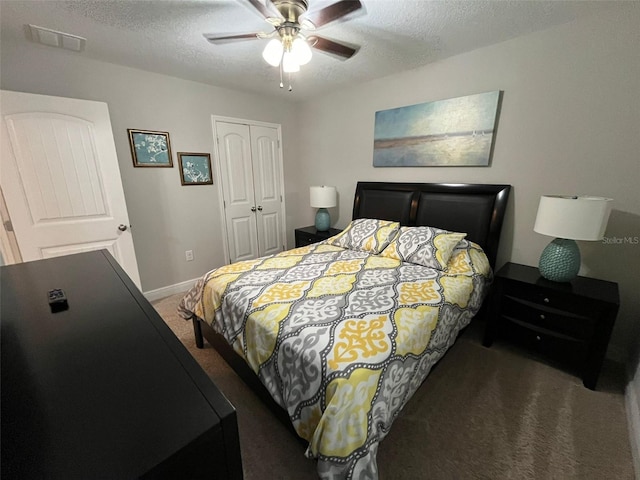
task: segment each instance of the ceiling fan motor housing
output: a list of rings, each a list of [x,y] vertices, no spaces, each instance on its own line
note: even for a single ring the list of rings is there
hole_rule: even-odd
[[[299,17],[305,13],[308,9],[308,2],[305,0],[272,0],[272,2],[277,9],[283,17],[285,22],[298,23]]]

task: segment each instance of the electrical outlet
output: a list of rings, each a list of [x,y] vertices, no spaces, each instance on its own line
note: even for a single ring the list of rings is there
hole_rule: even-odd
[[[193,261],[194,259],[194,257],[193,250],[186,250],[185,253],[186,261]]]

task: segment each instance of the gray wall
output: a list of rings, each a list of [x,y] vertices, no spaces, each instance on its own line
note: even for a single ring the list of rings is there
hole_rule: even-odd
[[[506,183],[514,185],[504,228],[499,263],[510,260],[535,266],[542,250],[550,238],[532,232],[540,194],[566,193],[611,196],[616,202],[606,235],[611,238],[640,237],[640,196],[637,185],[640,174],[640,54],[640,2],[632,2],[614,11],[448,59],[425,67],[347,89],[294,106],[282,102],[85,59],[74,54],[31,44],[2,44],[1,87],[5,89],[106,101],[109,105],[143,287],[147,291],[189,280],[223,263],[217,195],[218,179],[214,186],[181,187],[177,169],[133,169],[125,129],[136,128],[170,131],[173,151],[213,152],[210,114],[225,115],[283,124],[287,226],[291,246],[292,229],[313,223],[313,210],[309,207],[308,186],[322,184],[336,185],[339,193],[339,206],[333,211],[334,225],[345,226],[350,218],[356,180]],[[489,168],[372,168],[374,112],[378,110],[498,89],[505,91],[493,162]],[[637,342],[640,324],[640,297],[635,293],[640,282],[640,245],[581,242],[585,275],[620,282],[621,308],[610,353],[621,358]],[[194,249],[196,261],[187,263],[183,258],[185,249]]]
[[[148,291],[197,278],[212,268],[224,264],[222,244],[220,210],[217,191],[220,187],[219,179],[214,178],[214,186],[181,186],[176,152],[209,152],[215,163],[211,118],[212,114],[281,124],[284,148],[285,182],[296,172],[296,166],[291,164],[296,159],[295,108],[281,100],[269,99],[106,63],[89,60],[69,52],[27,43],[16,45],[3,43],[1,61],[1,89],[102,101],[108,104],[128,209],[143,291]],[[169,131],[175,168],[133,168],[127,132],[128,128]],[[185,261],[185,250],[194,250],[194,262]],[[295,214],[295,202],[287,202],[292,205],[288,210]]]
[[[535,266],[542,250],[551,238],[535,233],[533,227],[540,194],[587,194],[613,197],[615,201],[606,236],[640,238],[640,27],[640,4],[636,2],[619,10],[471,52],[415,70],[399,74],[306,102],[300,112],[301,136],[300,176],[292,183],[302,198],[311,184],[335,185],[339,193],[339,206],[332,211],[334,225],[342,227],[349,223],[356,180],[438,182],[505,183],[513,185],[498,262],[512,261]],[[379,110],[501,89],[504,94],[492,165],[488,167],[372,168],[374,113]],[[583,274],[620,283],[621,307],[609,354],[623,358],[638,338],[640,322],[640,245],[579,242],[583,257]],[[307,225],[313,222],[313,210],[308,206],[303,216],[294,217],[294,225]]]

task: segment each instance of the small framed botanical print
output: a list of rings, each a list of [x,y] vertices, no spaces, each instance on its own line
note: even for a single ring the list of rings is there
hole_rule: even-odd
[[[129,138],[134,167],[173,167],[172,155],[169,136],[168,132],[142,130],[128,129]]]
[[[179,165],[181,180],[182,185],[204,185],[213,184],[213,180],[210,155],[207,153],[190,153],[181,152],[177,153]]]

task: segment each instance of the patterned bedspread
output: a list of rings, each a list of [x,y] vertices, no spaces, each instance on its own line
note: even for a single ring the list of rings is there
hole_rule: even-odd
[[[318,473],[322,479],[377,479],[376,453],[378,445],[405,404],[421,384],[434,364],[454,342],[460,329],[466,326],[479,309],[491,278],[491,271],[485,255],[477,245],[464,241],[454,253],[445,272],[380,256],[321,243],[291,250],[272,256],[231,264],[207,273],[182,300],[179,310],[185,319],[196,315],[222,334],[258,375],[277,403],[286,409],[298,434],[310,442],[305,455],[318,460]]]

